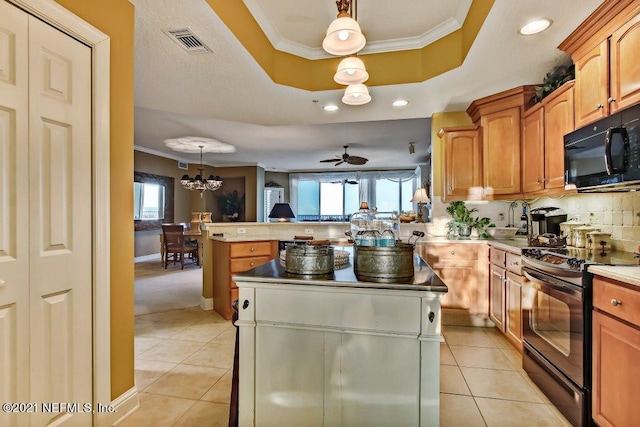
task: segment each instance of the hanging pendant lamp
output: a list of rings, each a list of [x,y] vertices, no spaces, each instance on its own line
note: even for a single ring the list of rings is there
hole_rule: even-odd
[[[371,97],[369,93],[368,88],[363,84],[354,84],[349,86],[345,89],[345,93],[342,99],[342,102],[348,105],[363,105],[371,101]]]
[[[334,81],[339,84],[346,85],[364,83],[369,77],[369,75],[362,60],[355,55],[353,56],[349,56],[345,58],[340,62],[336,73],[334,76]]]
[[[338,9],[338,13],[337,17],[329,26],[322,44],[323,48],[327,53],[338,56],[344,56],[356,53],[362,49],[366,43],[366,39],[363,34],[357,21],[350,15],[349,11],[351,4],[351,0],[339,0],[336,2]]]
[[[208,179],[204,178],[204,168],[202,158],[204,146],[200,145],[200,167],[198,168],[199,174],[192,178],[185,174],[181,179],[181,183],[185,189],[192,190],[196,190],[200,192],[200,197],[203,198],[205,190],[216,191],[222,186],[223,182],[222,177],[210,175]]]

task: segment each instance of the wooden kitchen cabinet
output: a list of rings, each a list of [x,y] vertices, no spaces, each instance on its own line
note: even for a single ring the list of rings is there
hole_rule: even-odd
[[[481,126],[482,132],[482,177],[484,198],[491,199],[498,199],[515,195],[521,194],[521,121],[525,109],[529,106],[535,90],[533,86],[522,86],[516,88],[473,101],[467,110],[474,123]]]
[[[212,245],[213,267],[213,296],[214,310],[227,320],[231,319],[233,313],[232,302],[238,298],[238,289],[235,283],[231,278],[234,274],[248,270],[278,257],[278,242],[274,240],[266,241],[255,241],[229,242],[214,240]]]
[[[496,327],[500,330],[516,349],[522,352],[522,308],[523,288],[528,281],[522,276],[520,254],[514,253],[491,247],[489,251],[490,270],[489,289],[489,314]]]
[[[523,119],[522,128],[522,190],[524,194],[540,192],[544,189],[545,160],[544,139],[544,109],[541,102],[534,107],[527,111]],[[562,157],[564,160],[564,152]]]
[[[640,366],[637,362],[640,358],[640,292],[637,287],[610,279],[595,276],[593,286],[594,309],[593,314],[593,348],[592,352],[593,364],[592,418],[600,427],[636,425],[638,412],[635,395],[640,377]]]
[[[454,127],[441,129],[438,134],[443,142],[444,161],[443,200],[447,202],[458,200],[476,200],[482,198],[482,170],[481,147],[481,133],[478,126],[466,126],[464,127]]]
[[[472,243],[420,243],[416,248],[421,256],[425,260],[448,287],[448,291],[442,299],[442,308],[462,310],[472,315],[487,316],[487,304],[482,291],[478,286],[478,244]]]
[[[638,67],[637,54],[640,49],[640,5],[636,0],[607,0],[595,11],[558,47],[571,55],[575,65],[576,80],[575,85],[575,127],[579,128],[619,110],[640,102],[640,67]]]

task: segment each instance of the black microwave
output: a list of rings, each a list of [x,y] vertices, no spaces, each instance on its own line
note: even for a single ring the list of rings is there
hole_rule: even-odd
[[[636,189],[640,188],[640,104],[613,114],[568,134],[564,136],[565,156],[565,185],[567,189],[576,188],[580,191],[620,191]]]

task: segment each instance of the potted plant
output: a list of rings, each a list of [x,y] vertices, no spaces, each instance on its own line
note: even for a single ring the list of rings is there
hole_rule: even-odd
[[[575,79],[575,66],[572,64],[568,66],[563,66],[563,65],[555,67],[552,71],[546,74],[542,85],[535,88],[535,94],[533,98],[533,104],[537,103],[568,81]]]
[[[226,215],[229,220],[233,222],[238,221],[244,207],[245,195],[240,196],[237,190],[232,190],[234,191],[224,193],[220,196],[217,197],[218,206],[222,214]]]
[[[463,201],[450,202],[446,209],[446,210],[453,219],[446,224],[449,230],[449,235],[453,235],[455,233],[461,237],[468,238],[471,234],[472,229],[477,229],[479,238],[487,238],[486,227],[492,226],[490,218],[486,217],[481,218],[472,216],[473,213],[477,212],[477,208],[469,209]]]

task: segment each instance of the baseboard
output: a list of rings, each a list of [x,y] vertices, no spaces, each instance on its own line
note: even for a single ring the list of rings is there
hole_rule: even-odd
[[[492,321],[488,318],[489,317],[471,314],[466,310],[462,309],[446,308],[442,308],[442,325],[455,326],[484,327],[495,327]]]
[[[201,299],[200,308],[205,311],[209,311],[213,310],[213,298],[206,298],[202,296],[201,295]]]
[[[97,426],[117,426],[140,407],[138,392],[136,387],[134,386],[111,402],[110,406],[113,408],[114,412],[104,412],[98,413],[97,420]]]
[[[161,257],[160,253],[155,253],[157,254],[152,254],[141,256],[135,257],[134,259],[134,263],[148,261],[154,260],[161,261]]]

